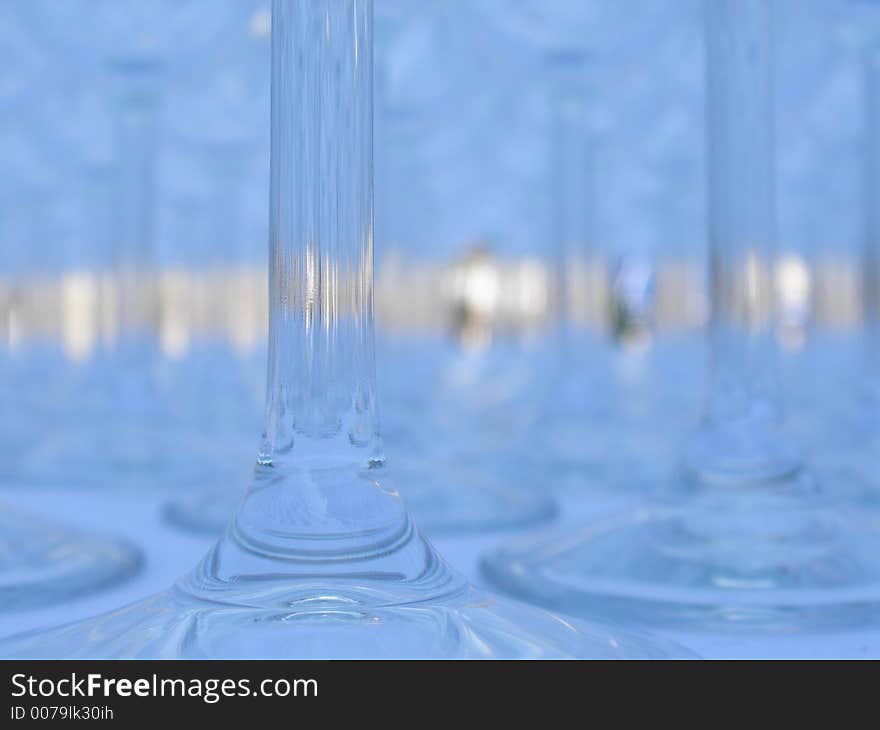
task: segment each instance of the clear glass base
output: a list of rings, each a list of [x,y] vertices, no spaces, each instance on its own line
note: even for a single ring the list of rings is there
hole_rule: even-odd
[[[642,491],[662,482],[675,467],[674,459],[693,422],[692,414],[696,408],[692,390],[681,385],[693,381],[691,361],[700,361],[697,357],[684,358],[677,350],[665,347],[639,362],[628,362],[624,352],[613,353],[615,374],[598,380],[587,376],[591,364],[610,357],[598,350],[591,357],[582,357],[580,367],[568,366],[546,396],[541,415],[533,424],[516,465],[520,478],[525,470],[528,483],[542,485],[553,494],[568,497],[586,496],[599,498]],[[689,355],[694,345],[677,344],[679,350],[686,347]],[[680,365],[679,358],[688,361],[687,368]],[[635,366],[635,372],[628,372],[628,366]]]
[[[417,479],[407,471],[394,470],[398,481],[403,484],[407,507],[422,531],[428,535],[471,533],[533,527],[551,520],[557,513],[556,504],[549,497],[522,489],[506,487],[487,476],[476,472],[447,470],[441,483],[436,483],[440,477],[433,472]],[[168,502],[163,509],[164,517],[172,524],[188,531],[218,536],[227,525],[241,499],[241,491],[236,482],[229,480],[228,486],[200,490]]]
[[[98,537],[23,514],[4,506],[0,514],[0,610],[23,610],[66,600],[75,596],[97,590],[135,574],[141,566],[141,556],[138,550],[124,541]]]
[[[163,518],[174,526],[190,532],[208,535],[219,536],[227,525],[241,499],[241,491],[238,484],[231,484],[224,486],[218,486],[200,490],[168,501],[162,508]]]
[[[386,356],[389,344],[393,349],[393,358],[388,357],[384,370],[398,375],[387,379],[383,413],[383,442],[393,456],[389,462],[389,472],[421,530],[429,536],[535,527],[556,516],[556,504],[542,484],[537,490],[514,464],[520,452],[513,444],[518,443],[532,418],[530,404],[519,396],[528,391],[530,371],[522,366],[524,357],[508,343],[497,343],[486,351],[463,351],[446,339],[427,338],[418,340],[400,339],[385,342]],[[491,468],[487,470],[487,454],[491,455]],[[425,389],[424,383],[433,383],[432,389]]]
[[[537,526],[554,518],[557,513],[556,504],[550,497],[537,491],[507,486],[487,474],[471,469],[447,469],[433,471],[420,476],[405,470],[393,470],[402,488],[405,503],[422,531],[428,535],[464,533],[481,533],[498,530],[519,529]]]
[[[170,590],[101,617],[46,631],[17,636],[0,643],[0,655],[5,657],[98,658],[312,658],[319,659],[418,658],[659,658],[692,656],[687,650],[672,644],[617,631],[609,627],[566,622],[540,610],[474,590],[440,563],[433,563],[433,570],[413,583],[397,585],[377,578],[322,579],[318,577],[282,580],[267,578],[248,585],[219,587],[197,571]]]
[[[735,423],[727,423],[719,425],[707,424],[691,435],[685,454],[685,467],[695,477],[706,483],[735,485],[745,483],[785,482],[798,479],[803,462],[803,457],[799,449],[772,423],[744,419]]]
[[[783,482],[694,489],[675,503],[636,511],[578,529],[535,536],[500,549],[483,559],[483,572],[497,587],[528,601],[576,615],[603,615],[646,624],[700,631],[728,631],[739,626],[751,631],[791,632],[848,627],[880,621],[880,520],[863,518],[837,511],[805,474]]]
[[[811,467],[821,482],[835,485],[835,493],[839,499],[859,508],[880,509],[880,475],[877,468],[877,455],[880,451],[880,424],[877,410],[865,408],[863,403],[845,401],[848,408],[843,414],[839,403],[836,408],[824,407],[820,410],[799,413],[793,424],[800,442],[806,444]]]
[[[833,450],[826,450],[814,457],[815,471],[822,477],[823,481],[837,483],[842,485],[839,496],[855,508],[880,512],[880,474],[878,474],[876,462],[877,446],[876,440],[861,439]]]

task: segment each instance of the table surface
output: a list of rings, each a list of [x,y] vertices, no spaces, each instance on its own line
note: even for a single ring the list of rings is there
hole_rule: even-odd
[[[31,489],[0,492],[0,501],[49,517],[64,516],[66,522],[98,532],[125,536],[145,551],[144,567],[137,576],[100,592],[36,610],[0,612],[0,635],[4,636],[23,631],[60,624],[98,614],[140,599],[165,588],[200,559],[212,542],[210,538],[185,532],[165,522],[161,515],[161,507],[170,496],[168,492]],[[658,634],[674,640],[705,658],[880,658],[880,631],[854,630],[829,634],[748,635],[740,631],[728,634],[653,630]],[[447,537],[435,536],[432,540],[448,561],[477,584],[483,584],[478,571],[479,556],[498,543],[511,537],[510,533],[493,533],[488,535]],[[564,504],[565,523],[577,524],[606,511],[624,506],[625,502],[582,500]]]

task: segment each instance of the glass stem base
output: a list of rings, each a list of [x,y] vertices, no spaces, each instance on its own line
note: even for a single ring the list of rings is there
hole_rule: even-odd
[[[727,488],[682,482],[681,491],[668,501],[572,530],[549,532],[502,547],[485,558],[482,567],[489,581],[507,592],[543,606],[577,615],[605,616],[692,631],[728,631],[739,626],[749,631],[792,632],[848,627],[877,621],[880,611],[880,567],[876,559],[880,545],[880,525],[840,510],[803,471],[790,479]]]

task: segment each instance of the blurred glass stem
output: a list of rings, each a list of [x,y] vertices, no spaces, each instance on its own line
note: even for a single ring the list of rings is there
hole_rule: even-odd
[[[772,304],[772,288],[776,238],[773,176],[772,3],[767,0],[710,0],[706,3],[711,288],[712,292],[711,348],[712,356],[710,391],[702,425],[690,443],[685,466],[698,481],[721,482],[759,481],[783,478],[800,470],[800,456],[778,431],[780,417],[775,373]]]
[[[211,562],[212,579],[234,585],[243,571],[271,578],[280,558],[292,561],[302,573],[327,578],[387,571],[403,576],[424,566],[411,561],[420,550],[397,494],[381,487],[383,461],[375,401],[372,268],[372,10],[370,2],[276,0],[273,6],[269,287],[270,295],[266,424],[255,480],[237,514],[234,527]]]
[[[868,354],[871,367],[871,379],[875,393],[880,395],[880,376],[876,375],[880,357],[880,32],[875,28],[875,36],[862,50],[864,120],[863,125],[863,178],[864,244],[863,259],[864,313],[868,344]],[[875,25],[880,21],[880,7],[873,8]]]
[[[117,351],[140,359],[153,336],[156,322],[154,293],[157,136],[157,121],[160,97],[161,67],[157,62],[150,60],[119,60],[109,65],[114,93],[117,175],[114,205],[113,231],[116,254]]]
[[[550,181],[551,229],[555,293],[553,304],[555,318],[562,331],[563,348],[569,338],[572,324],[572,288],[578,284],[572,281],[572,272],[583,271],[594,261],[593,192],[594,142],[589,123],[589,55],[581,49],[560,49],[547,54],[544,61],[550,77]]]

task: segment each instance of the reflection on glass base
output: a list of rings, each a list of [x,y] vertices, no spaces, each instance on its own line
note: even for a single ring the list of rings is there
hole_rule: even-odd
[[[176,527],[191,532],[207,535],[218,536],[223,532],[241,499],[241,490],[238,483],[223,487],[217,487],[199,490],[194,493],[168,501],[163,507],[162,512],[164,519]]]
[[[102,588],[129,577],[137,572],[141,565],[141,556],[137,549],[123,541],[98,537],[31,517],[11,510],[4,505],[0,518],[0,610],[23,610],[61,601]]]
[[[846,627],[880,621],[880,521],[844,514],[814,493],[803,476],[796,484],[747,486],[696,493],[674,506],[637,511],[576,530],[538,535],[500,549],[483,559],[483,572],[495,585],[517,597],[575,615],[606,615],[631,621],[690,630],[729,630],[738,626],[751,631],[792,632]]]
[[[409,475],[397,472],[404,488],[405,502],[421,531],[428,535],[450,534],[524,528],[540,525],[552,519],[557,513],[556,504],[549,497],[524,490],[504,487],[480,474],[460,474],[453,478],[446,472],[448,478],[442,485],[435,484],[431,475],[412,480]],[[241,499],[241,491],[236,482],[230,481],[228,489],[220,488],[206,489],[169,501],[163,509],[164,518],[176,526],[192,532],[210,535],[219,535],[227,525]]]
[[[585,626],[564,621],[537,609],[479,592],[457,581],[446,594],[419,601],[395,602],[386,585],[377,590],[367,582],[314,580],[289,582],[283,601],[274,607],[248,605],[248,597],[240,593],[228,604],[219,595],[209,601],[189,593],[185,584],[103,616],[49,631],[14,637],[0,643],[0,657],[192,658],[356,658],[540,658],[544,657],[623,658],[688,657],[689,652],[672,644],[618,632],[600,625]]]

